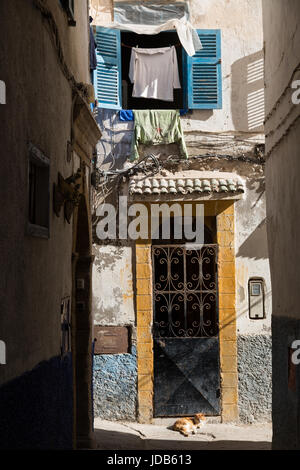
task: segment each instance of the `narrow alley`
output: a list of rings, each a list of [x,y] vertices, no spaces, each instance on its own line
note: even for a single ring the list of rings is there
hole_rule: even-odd
[[[1,271],[0,280],[0,450],[86,450],[103,451],[300,450],[300,291],[298,286],[300,259],[299,135],[300,95],[300,0],[4,0],[0,0],[0,130],[2,218],[0,228]]]
[[[175,419],[165,418],[161,420],[155,420],[160,424],[144,424],[128,422],[126,423],[118,421],[113,422],[104,420],[97,418],[95,421],[95,448],[101,450],[203,450],[271,450],[272,434],[272,424],[241,425],[214,423],[208,423],[202,430],[187,438],[174,431],[170,428]]]

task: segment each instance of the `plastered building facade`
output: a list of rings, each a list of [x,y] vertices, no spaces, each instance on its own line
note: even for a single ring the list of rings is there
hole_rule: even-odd
[[[118,206],[118,195],[127,196],[130,203],[144,203],[148,208],[157,203],[203,203],[209,243],[218,251],[216,266],[217,287],[214,292],[217,302],[218,330],[212,336],[216,339],[218,351],[211,369],[215,381],[211,391],[209,382],[199,383],[201,366],[208,363],[204,355],[199,363],[195,362],[195,374],[191,377],[192,366],[176,362],[178,354],[167,351],[168,361],[183,373],[182,383],[189,378],[198,391],[199,406],[211,416],[216,416],[224,422],[246,422],[267,421],[271,420],[271,288],[266,234],[264,172],[264,104],[262,14],[260,1],[201,1],[193,0],[189,2],[190,22],[196,30],[218,30],[221,38],[221,82],[222,104],[218,109],[191,109],[180,117],[189,158],[181,160],[177,144],[140,146],[140,159],[153,152],[161,164],[159,174],[125,178],[117,187],[114,183],[100,186],[94,194],[94,212],[104,201]],[[94,223],[93,311],[95,332],[104,327],[113,332],[114,327],[127,326],[130,332],[130,342],[127,353],[106,354],[101,351],[94,356],[94,387],[95,415],[110,419],[127,419],[150,423],[155,417],[181,415],[189,412],[173,402],[172,392],[163,382],[164,366],[159,361],[159,346],[166,350],[169,343],[156,335],[157,289],[155,278],[155,251],[160,244],[150,239],[130,240],[98,240],[96,229],[98,220],[95,216]],[[101,108],[101,103],[97,110],[97,119],[103,136],[97,146],[97,166],[101,171],[130,168],[131,144],[135,123],[120,120],[119,111]],[[114,3],[99,1],[91,2],[91,14],[94,18],[95,34],[98,27],[113,22]],[[251,302],[251,281],[261,285],[261,297]],[[167,390],[169,402],[160,404],[161,390]],[[196,189],[200,185],[208,184],[207,192]],[[187,386],[185,392],[188,397],[191,389]],[[181,191],[182,184],[190,189]],[[210,376],[208,368],[203,377]],[[205,394],[207,403],[201,403]],[[178,344],[191,344],[186,340]],[[191,351],[191,358],[198,355]],[[235,183],[229,189],[230,181]]]
[[[299,339],[299,293],[298,289],[299,227],[298,221],[299,205],[296,180],[299,169],[299,58],[299,30],[300,6],[298,2],[292,0],[285,2],[264,0],[263,5],[263,21],[265,46],[266,126],[266,172],[268,239],[270,250],[270,261],[273,291],[273,314],[272,325],[273,347],[273,449],[299,449],[299,365],[297,365],[297,344],[293,343]],[[296,362],[291,359],[294,352]],[[280,39],[277,33],[280,29]]]
[[[0,3],[1,30],[0,75],[6,86],[6,104],[0,104],[2,175],[1,193],[3,198],[1,233],[1,255],[2,259],[0,336],[5,345],[5,363],[0,366],[0,399],[1,431],[0,448],[71,448],[88,442],[92,430],[91,387],[91,353],[90,272],[91,260],[90,203],[90,167],[94,147],[101,135],[90,110],[88,91],[90,80],[88,3],[84,1],[76,2],[74,12],[67,9],[58,1],[14,1]],[[85,295],[76,289],[76,277],[85,278]],[[79,325],[77,309],[82,307],[81,321]],[[81,415],[78,406],[79,398],[82,403]]]

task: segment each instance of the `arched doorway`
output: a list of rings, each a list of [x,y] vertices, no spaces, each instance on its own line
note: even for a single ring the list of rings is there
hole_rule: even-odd
[[[91,447],[93,425],[92,380],[92,320],[91,297],[91,270],[93,259],[91,252],[91,239],[89,219],[89,215],[85,198],[82,194],[74,222],[75,234],[73,246],[73,299],[72,320],[73,356],[74,364],[73,368],[74,376],[74,444],[76,448]]]

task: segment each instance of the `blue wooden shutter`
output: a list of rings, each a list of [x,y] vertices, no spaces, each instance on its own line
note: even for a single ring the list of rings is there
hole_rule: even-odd
[[[111,29],[100,27],[96,27],[96,36],[97,48],[96,52],[97,56],[97,68],[94,75],[94,80],[95,92],[99,107],[113,109],[122,109],[121,82],[121,54],[120,31],[116,29]]]
[[[187,104],[189,109],[218,109],[222,108],[222,85],[221,62],[221,30],[196,30],[199,36],[204,49],[198,50],[194,56],[187,56],[187,91],[188,95]]]

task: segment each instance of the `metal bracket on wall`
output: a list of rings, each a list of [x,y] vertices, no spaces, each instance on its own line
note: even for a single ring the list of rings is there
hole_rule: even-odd
[[[80,184],[76,184],[76,182],[81,176],[81,168],[79,168],[76,174],[72,175],[64,180],[63,176],[58,172],[58,183],[53,185],[53,209],[57,217],[59,217],[62,206],[64,206],[64,216],[66,221],[70,224],[71,218],[73,212],[75,207],[78,206],[82,195],[79,192]]]

